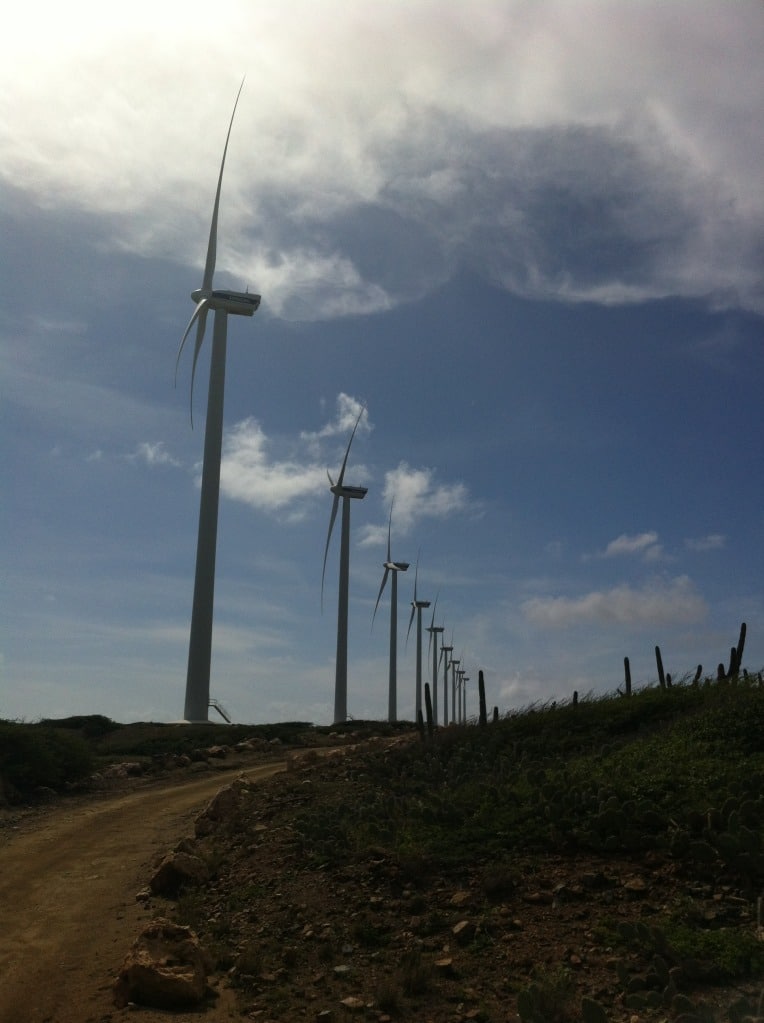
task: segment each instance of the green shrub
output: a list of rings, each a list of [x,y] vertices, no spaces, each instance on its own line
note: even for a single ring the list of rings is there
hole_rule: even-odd
[[[44,787],[59,791],[68,784],[80,780],[92,771],[92,756],[86,741],[69,731],[42,725],[0,722],[0,775],[10,795],[19,798],[28,798],[37,789]]]

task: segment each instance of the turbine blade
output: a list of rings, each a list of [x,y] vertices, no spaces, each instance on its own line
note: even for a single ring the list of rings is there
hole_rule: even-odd
[[[436,598],[434,603],[433,608],[430,626],[431,630],[434,626],[435,612],[436,611],[439,595],[439,588],[436,594]]]
[[[373,614],[372,621],[372,629],[380,600],[386,584],[390,570],[386,567],[385,569],[377,598]]]
[[[321,608],[323,612],[323,599],[325,572],[329,546],[334,525],[336,519],[339,502],[339,496],[335,494],[333,502],[324,554],[322,574],[321,595]]]
[[[347,447],[337,482],[338,486],[342,486],[344,478],[344,475],[352,442],[363,413],[366,411],[365,406],[363,406],[358,416],[352,431]]]
[[[387,554],[387,561],[391,562],[391,524],[393,504],[391,500],[390,515],[389,513],[388,531]]]
[[[194,323],[200,315],[203,309],[205,309],[208,303],[208,298],[202,298],[197,304],[189,322],[183,335],[180,343],[176,359],[175,376],[175,384],[177,387],[177,374],[179,363],[184,346],[188,336]]]
[[[223,176],[228,146],[237,106],[244,82],[243,78],[238,91],[230,120],[222,157],[213,209],[202,287],[202,292],[209,294],[212,289],[212,283],[216,262],[218,215]]]
[[[414,604],[412,601],[412,605],[411,614],[409,620],[407,632],[406,637],[406,647],[413,622],[415,614],[416,609]]]
[[[207,304],[205,300],[205,305],[201,310],[198,319],[197,333],[193,358],[190,395],[191,424],[193,429],[193,393],[196,367],[199,354],[204,338],[207,313]]]
[[[175,377],[175,386],[177,386],[177,375],[179,363],[185,343],[195,321],[197,322],[197,332],[193,362],[190,395],[190,409],[191,425],[193,429],[193,392],[195,372],[198,356],[204,337],[209,300],[203,297],[197,305],[182,338],[176,358]]]

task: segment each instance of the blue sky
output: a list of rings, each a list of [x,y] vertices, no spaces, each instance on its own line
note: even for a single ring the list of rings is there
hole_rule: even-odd
[[[713,674],[747,620],[746,665],[764,667],[762,426],[764,370],[764,13],[758,2],[390,2],[380,5],[297,2],[216,4],[215,20],[236,30],[210,32],[208,6],[157,2],[112,12],[100,4],[32,2],[8,18],[0,44],[1,432],[3,474],[0,717],[24,718],[98,712],[119,720],[178,720],[183,710],[210,339],[197,371],[194,430],[189,421],[190,357],[185,352],[174,389],[175,355],[201,278],[218,167],[233,99],[245,73],[222,191],[216,283],[263,294],[254,319],[230,318],[211,693],[240,721],[332,720],[339,532],[332,538],[321,614],[321,569],[331,501],[325,470],[337,473],[353,422],[364,404],[345,479],[369,490],[352,508],[348,714],[384,718],[387,708],[388,594],[371,631],[393,495],[392,557],[419,564],[419,596],[432,600],[472,679],[484,669],[490,705],[503,710],[578,693],[614,691],[629,655],[635,685],[655,681],[654,645],[678,677],[701,664]],[[399,581],[399,714],[414,714],[414,641],[404,645],[414,567]]]

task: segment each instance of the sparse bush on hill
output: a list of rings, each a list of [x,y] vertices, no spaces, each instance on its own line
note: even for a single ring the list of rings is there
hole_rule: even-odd
[[[89,746],[84,740],[70,731],[41,724],[25,724],[3,721],[0,726],[0,795],[12,800],[29,797],[42,787],[60,791],[69,783],[76,782],[92,771],[93,760]]]
[[[739,882],[750,886],[764,882],[764,691],[759,685],[643,689],[626,701],[617,697],[588,698],[574,705],[536,706],[511,714],[489,728],[451,728],[439,733],[435,742],[412,744],[394,755],[368,754],[363,767],[371,782],[367,801],[349,804],[338,787],[336,796],[304,809],[297,820],[304,851],[318,859],[356,856],[379,845],[406,859],[413,851],[444,867],[466,859],[509,859],[516,854],[566,852],[578,849],[596,853],[643,853],[651,849],[718,861]]]

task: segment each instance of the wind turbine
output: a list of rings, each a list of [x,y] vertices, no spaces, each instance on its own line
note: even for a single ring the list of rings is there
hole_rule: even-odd
[[[450,664],[450,659],[449,655],[453,652],[453,645],[442,645],[440,655],[444,662],[444,690],[444,726],[448,726],[449,722],[448,681],[448,671]]]
[[[432,649],[432,687],[433,719],[436,726],[438,721],[438,707],[437,692],[438,670],[440,660],[438,654],[438,636],[444,632],[444,626],[434,626],[436,606],[437,608],[438,595],[436,595],[430,626],[426,627],[429,634],[428,651],[428,660],[430,651]]]
[[[340,498],[342,502],[337,640],[335,675],[335,688],[334,723],[344,722],[347,718],[347,644],[348,622],[350,504],[351,499],[364,499],[368,488],[344,486],[344,476],[351,445],[365,408],[362,408],[354,425],[336,484],[327,470],[331,491],[334,496],[323,561],[321,599],[323,608],[323,593],[326,564],[332,532],[337,515]]]
[[[456,681],[457,671],[461,661],[459,660],[451,660],[450,665],[452,669],[452,685],[451,689],[452,693],[452,710],[451,719],[452,723],[456,723],[459,710],[457,706],[457,685]]]
[[[388,703],[388,719],[391,723],[397,720],[397,578],[398,572],[406,572],[410,563],[394,562],[391,558],[391,523],[393,502],[391,502],[388,530],[387,559],[383,566],[384,572],[372,619],[372,628],[380,600],[388,578],[392,573],[391,589],[390,635],[389,644],[389,680]]]
[[[191,423],[193,428],[193,387],[198,357],[204,339],[208,311],[215,312],[209,379],[194,590],[189,646],[184,715],[185,721],[208,722],[216,550],[224,397],[228,314],[252,316],[259,307],[260,295],[212,288],[216,261],[218,216],[223,175],[228,145],[237,105],[244,83],[243,79],[234,104],[225,142],[214,202],[202,286],[191,293],[195,309],[181,340],[176,361],[176,383],[178,366],[185,343],[195,323],[196,329],[191,381]]]
[[[415,572],[414,598],[411,604],[411,613],[407,633],[407,642],[415,614],[417,618],[416,678],[415,711],[415,718],[418,723],[422,708],[422,665],[421,661],[422,649],[422,629],[421,612],[430,606],[430,602],[417,599],[418,566],[419,558],[418,554]]]

